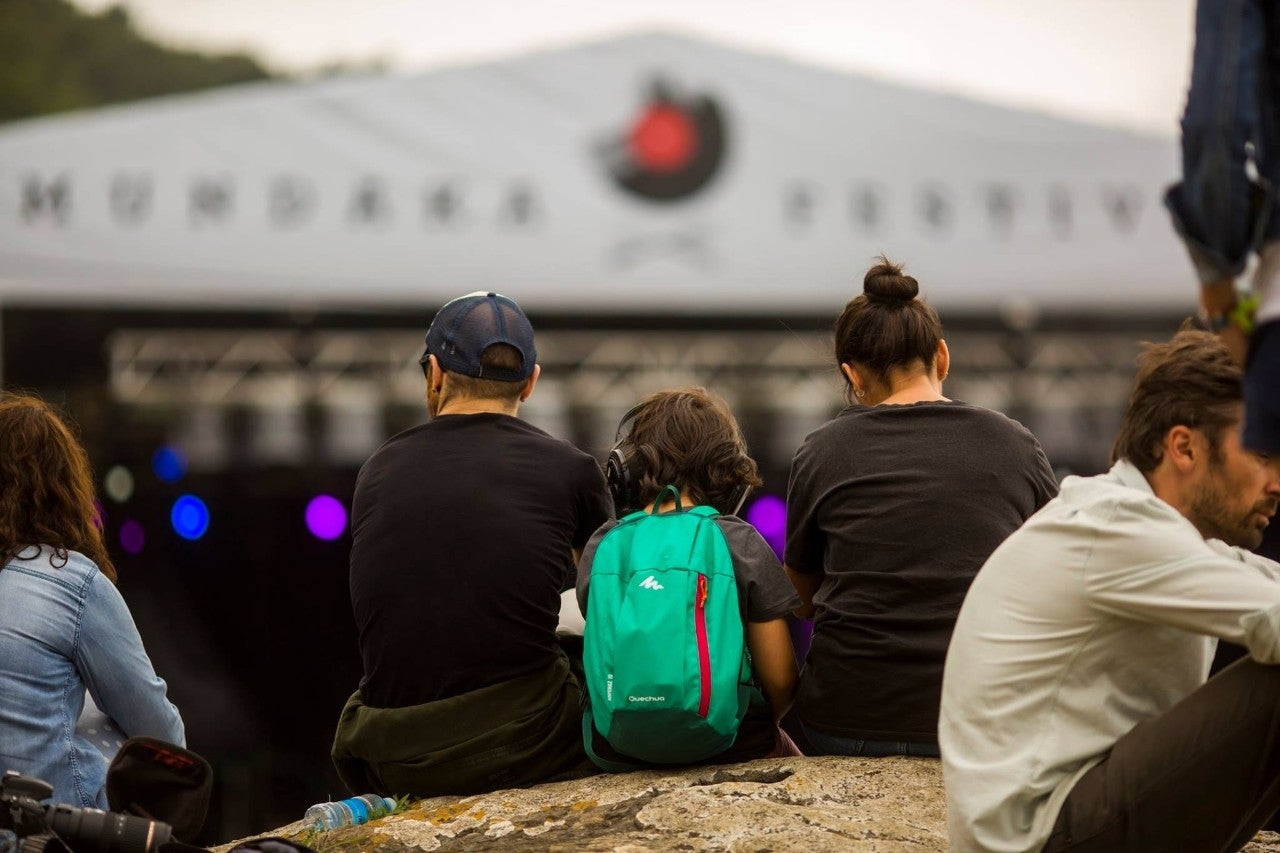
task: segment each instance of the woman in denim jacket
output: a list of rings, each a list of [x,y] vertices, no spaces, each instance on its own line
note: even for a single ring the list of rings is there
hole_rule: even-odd
[[[97,525],[93,484],[86,453],[61,418],[44,402],[26,395],[0,395],[0,772],[13,770],[43,779],[54,786],[54,801],[81,807],[107,808],[104,788],[107,759],[94,743],[75,730],[88,690],[97,705],[127,737],[145,735],[185,746],[184,726],[176,708],[166,698],[166,683],[155,674],[126,604],[114,585],[116,574]]]

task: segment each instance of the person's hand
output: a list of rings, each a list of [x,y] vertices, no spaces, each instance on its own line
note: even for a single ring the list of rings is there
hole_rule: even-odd
[[[1234,308],[1238,300],[1234,278],[1229,277],[1202,285],[1201,292],[1201,306],[1208,315],[1224,315]]]
[[[1221,280],[1204,285],[1201,290],[1201,304],[1205,317],[1221,317],[1231,312],[1236,306],[1239,298],[1233,278],[1226,278]],[[1218,336],[1238,364],[1244,365],[1248,347],[1248,334],[1233,322],[1228,322],[1216,331]]]
[[[1217,334],[1230,353],[1233,359],[1239,365],[1244,366],[1248,348],[1248,335],[1234,323],[1227,323]]]

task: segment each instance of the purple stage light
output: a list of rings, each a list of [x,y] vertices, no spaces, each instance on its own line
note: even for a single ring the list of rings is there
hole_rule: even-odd
[[[781,558],[785,546],[786,512],[785,501],[774,495],[765,494],[754,500],[746,510],[745,519],[754,526],[775,552]]]
[[[328,495],[318,495],[311,500],[306,507],[305,518],[308,529],[315,537],[325,540],[335,540],[343,534],[347,525],[347,512],[340,500]]]
[[[133,556],[141,553],[145,544],[145,534],[142,525],[134,520],[127,520],[122,525],[119,532],[119,538],[122,549]]]

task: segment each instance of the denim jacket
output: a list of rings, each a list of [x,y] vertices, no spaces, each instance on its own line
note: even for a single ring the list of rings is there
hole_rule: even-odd
[[[54,786],[53,801],[80,807],[108,808],[104,789],[107,757],[75,726],[84,706],[86,687],[101,711],[113,720],[125,737],[146,735],[185,746],[184,726],[176,707],[166,699],[166,684],[155,673],[126,604],[115,587],[86,556],[71,550],[65,563],[48,547],[28,547],[0,570],[0,772],[11,769],[43,779]]]

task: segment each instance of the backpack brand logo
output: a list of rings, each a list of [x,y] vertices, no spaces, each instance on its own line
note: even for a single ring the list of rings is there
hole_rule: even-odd
[[[654,590],[661,590],[665,588],[661,583],[657,582],[654,576],[650,575],[639,584],[639,587]]]
[[[665,696],[633,696],[628,696],[628,702],[635,703],[663,702],[667,701]]]

